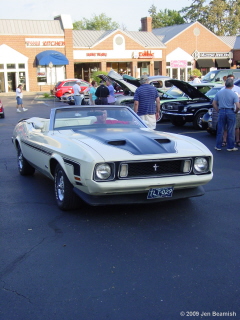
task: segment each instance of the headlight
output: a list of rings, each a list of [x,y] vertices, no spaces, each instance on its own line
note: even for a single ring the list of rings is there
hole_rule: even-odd
[[[100,164],[96,166],[95,170],[95,174],[98,179],[103,180],[107,180],[111,175],[112,171],[110,165],[106,163],[102,163],[104,164]]]
[[[201,157],[197,157],[196,159],[195,157],[194,164],[194,169],[195,173],[199,174],[208,172],[209,168],[209,166],[208,159]]]

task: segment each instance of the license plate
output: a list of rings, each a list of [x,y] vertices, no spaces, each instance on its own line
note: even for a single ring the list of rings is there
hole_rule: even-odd
[[[172,187],[166,187],[162,188],[153,188],[149,190],[148,194],[147,199],[164,198],[168,197],[172,197],[173,193],[173,189],[175,189]]]

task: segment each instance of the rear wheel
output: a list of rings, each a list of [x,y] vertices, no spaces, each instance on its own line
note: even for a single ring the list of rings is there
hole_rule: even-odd
[[[177,119],[174,119],[170,120],[173,125],[179,127],[184,126],[186,122],[186,121],[181,119],[175,120]]]
[[[75,209],[79,206],[80,201],[79,197],[75,194],[73,190],[73,186],[70,182],[61,166],[58,164],[55,169],[54,180],[55,192],[55,196],[57,203],[58,207],[62,210],[68,210]]]
[[[28,162],[24,157],[21,149],[19,145],[18,147],[18,165],[19,173],[22,175],[33,175],[35,171],[35,168],[31,166]]]

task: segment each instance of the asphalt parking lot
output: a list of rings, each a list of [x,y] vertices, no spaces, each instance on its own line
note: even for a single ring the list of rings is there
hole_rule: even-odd
[[[168,121],[157,125],[157,130],[172,132],[191,136],[203,142],[214,154],[214,178],[205,188],[206,194],[202,197],[153,205],[94,207],[87,206],[75,211],[63,212],[57,208],[54,197],[53,182],[38,173],[31,177],[23,177],[18,174],[16,153],[11,142],[12,130],[19,119],[33,116],[48,117],[51,108],[62,104],[57,101],[36,101],[32,95],[24,96],[24,103],[28,111],[21,114],[15,111],[15,96],[1,96],[5,109],[5,118],[0,120],[0,151],[1,189],[0,197],[1,259],[0,265],[1,285],[1,319],[7,320],[142,320],[213,319],[240,319],[240,256],[239,252],[240,234],[240,172],[239,168],[240,152],[214,151],[215,138],[204,131],[197,131],[189,124],[179,128],[172,126]]]

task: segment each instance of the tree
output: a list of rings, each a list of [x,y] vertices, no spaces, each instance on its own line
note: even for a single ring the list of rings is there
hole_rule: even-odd
[[[240,0],[211,0],[208,5],[205,6],[206,0],[193,0],[192,5],[188,7],[184,7],[181,11],[186,22],[193,22],[198,21],[215,34],[219,36],[227,35],[228,36],[235,35],[239,34],[240,30]]]
[[[198,21],[204,25],[204,23],[206,20],[206,15],[208,11],[208,7],[204,5],[205,0],[193,0],[192,4],[188,7],[184,7],[181,11],[180,9],[180,13],[184,14],[183,17],[184,21],[188,23]]]
[[[88,19],[84,18],[82,20],[74,22],[73,25],[73,29],[76,30],[112,30],[117,29],[119,28],[119,24],[111,20],[113,19],[108,17],[103,13],[102,12],[99,16],[95,15],[93,15],[92,19]]]
[[[156,6],[152,5],[148,11],[150,15],[152,18],[152,28],[160,28],[164,27],[178,24],[182,24],[185,22],[178,11],[174,10],[165,9],[163,10],[159,10],[159,12],[157,12],[157,10]]]

